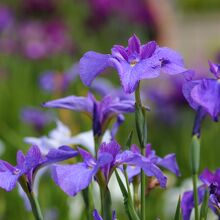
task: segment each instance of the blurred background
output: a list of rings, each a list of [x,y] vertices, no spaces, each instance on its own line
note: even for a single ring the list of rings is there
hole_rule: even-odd
[[[73,135],[91,128],[90,120],[81,114],[63,110],[45,110],[39,106],[45,101],[69,95],[87,95],[88,89],[81,82],[78,75],[77,63],[82,55],[89,50],[93,50],[103,53],[110,53],[111,47],[115,44],[127,45],[127,40],[134,32],[138,35],[143,43],[154,39],[162,46],[168,46],[180,52],[183,56],[187,67],[196,71],[196,77],[209,76],[208,59],[220,64],[220,4],[219,0],[106,0],[0,0],[0,152],[1,158],[15,164],[16,150],[21,149],[26,152],[28,147],[22,139],[27,136],[39,137],[46,134],[55,127],[55,119],[59,118],[71,128]],[[173,215],[172,210],[165,206],[167,198],[175,201],[182,189],[176,189],[177,194],[169,191],[169,187],[181,187],[184,180],[190,177],[188,162],[188,151],[193,121],[195,114],[186,103],[182,95],[181,87],[184,80],[182,76],[172,77],[162,76],[162,80],[149,80],[142,85],[142,95],[145,102],[152,109],[147,115],[149,135],[149,141],[161,157],[175,151],[182,175],[178,180],[171,174],[167,193],[160,189],[153,190],[150,194],[150,201],[147,205],[149,219],[169,219]],[[56,220],[85,219],[81,196],[79,195],[75,198],[69,198],[53,183],[47,173],[41,178],[39,193],[39,198],[46,220]],[[202,129],[201,170],[205,168],[216,169],[219,165],[219,139],[220,125],[207,118]],[[18,194],[18,190],[7,193],[0,188],[0,219],[33,219],[32,214],[25,210],[23,201]],[[123,145],[134,122],[134,115],[129,115],[118,131],[117,140]],[[103,79],[108,80],[112,89],[119,87],[118,75],[112,70],[107,70],[108,74],[103,75]],[[115,198],[115,205],[119,219],[126,219],[119,216],[124,214],[122,199]],[[97,96],[101,96],[96,89]]]

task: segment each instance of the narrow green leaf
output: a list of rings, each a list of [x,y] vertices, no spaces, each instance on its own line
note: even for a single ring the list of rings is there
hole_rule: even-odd
[[[203,201],[200,212],[200,220],[205,220],[207,219],[208,207],[208,202],[209,194],[208,189],[206,189]]]
[[[181,200],[181,196],[179,196],[179,197],[176,209],[174,220],[181,220],[181,205],[180,207]]]
[[[130,132],[125,144],[125,148],[128,149],[130,148],[132,141],[133,134],[133,130]]]
[[[124,202],[125,210],[130,220],[140,220],[133,206],[133,204],[131,198],[130,198],[125,186],[124,185],[116,169],[115,174],[116,172],[116,177],[124,199]]]
[[[190,152],[191,164],[191,168],[192,174],[197,174],[199,169],[200,159],[200,143],[199,139],[195,134],[192,138],[192,140],[190,148]]]

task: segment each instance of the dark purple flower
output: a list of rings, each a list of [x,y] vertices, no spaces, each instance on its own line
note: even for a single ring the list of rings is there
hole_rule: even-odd
[[[51,122],[52,122],[53,117],[49,114],[48,113],[38,109],[30,107],[26,107],[28,108],[24,108],[21,113],[21,118],[24,122],[33,126],[37,131],[41,131],[45,126]]]
[[[175,74],[182,73],[187,71],[184,66],[182,57],[176,52],[168,48],[163,47],[161,48],[153,41],[146,43],[148,44],[141,45],[140,41],[134,34],[128,41],[128,47],[124,47],[120,45],[115,45],[112,49],[112,54],[102,54],[91,51],[84,54],[80,61],[80,76],[84,84],[88,86],[90,85],[97,75],[104,71],[107,67],[111,67],[115,68],[118,72],[120,79],[123,88],[126,93],[130,93],[134,92],[140,80],[145,79],[154,78],[159,76],[161,71],[172,75]]]
[[[175,174],[175,175],[180,176],[180,173],[178,165],[176,161],[176,155],[174,154],[169,154],[162,158],[158,156],[157,156],[155,151],[151,149],[151,144],[147,144],[146,148],[146,152],[145,157],[150,161],[156,165],[167,169]],[[127,167],[127,172],[129,180],[131,181],[134,176],[139,175],[141,171],[140,167],[130,166]],[[140,153],[140,152],[139,148],[135,145],[132,145],[131,147],[131,151],[134,153]]]
[[[55,182],[65,193],[71,196],[75,196],[79,192],[87,187],[90,183],[94,177],[98,182],[101,181],[107,185],[111,176],[115,169],[120,167],[123,164],[131,165],[136,166],[142,168],[147,176],[153,176],[157,178],[162,188],[166,186],[166,178],[158,167],[152,161],[145,158],[139,153],[134,153],[131,151],[125,151],[121,152],[121,147],[116,141],[112,141],[108,144],[104,143],[99,147],[97,159],[94,158],[91,154],[84,150],[79,148],[79,152],[83,158],[83,162],[71,165],[53,165],[53,173],[52,175]],[[95,175],[101,170],[101,174]]]
[[[220,93],[219,72],[218,65],[211,62],[209,62],[211,72],[215,75],[216,79],[205,78],[203,79],[197,80],[193,80],[188,82],[183,85],[183,93],[190,106],[197,111],[198,111],[199,108],[202,108],[202,111],[207,113],[211,116],[214,121],[218,121],[218,117],[220,112]]]
[[[93,219],[96,220],[103,220],[103,219],[99,214],[97,210],[95,209],[93,212]],[[116,213],[117,212],[113,211],[112,216],[112,220],[116,220]]]
[[[134,112],[134,101],[132,100],[120,100],[118,97],[114,98],[110,96],[105,96],[101,101],[97,101],[94,96],[90,93],[89,93],[87,97],[84,97],[70,96],[56,100],[47,102],[43,104],[44,107],[55,108],[61,108],[73,110],[79,112],[83,112],[87,114],[91,117],[92,117],[93,123],[93,130],[95,135],[103,133],[104,129],[111,118],[121,114],[124,113]]]
[[[39,168],[47,165],[74,157],[78,154],[78,152],[69,147],[65,146],[61,146],[60,148],[50,150],[46,156],[42,155],[39,149],[36,145],[33,145],[29,150],[25,156],[22,151],[18,151],[17,154],[17,165],[13,166],[7,162],[2,160],[0,160],[0,187],[6,190],[6,191],[10,191],[14,188],[16,187],[16,183],[19,182],[21,177],[25,177],[24,178],[28,186],[29,191],[32,191],[34,179],[36,173]]]
[[[219,212],[220,214],[220,169],[218,169],[213,173],[207,169],[206,169],[200,174],[200,179],[203,183],[202,185],[198,187],[198,192],[199,204],[201,204],[203,200],[205,193],[206,188],[208,187],[209,193],[209,204],[210,210],[211,208],[213,212],[220,217]],[[194,207],[194,202],[193,191],[188,191],[184,193],[181,204],[182,211],[184,220],[189,220],[190,218],[191,212]]]

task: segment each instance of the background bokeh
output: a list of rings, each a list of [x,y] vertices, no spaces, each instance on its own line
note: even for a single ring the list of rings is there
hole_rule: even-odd
[[[0,5],[0,150],[1,158],[15,164],[15,156],[18,149],[27,150],[28,146],[22,141],[25,136],[41,136],[47,134],[55,125],[54,120],[57,116],[72,129],[73,135],[90,129],[91,125],[89,119],[81,114],[63,110],[54,110],[42,109],[40,105],[45,101],[73,94],[78,95],[86,95],[88,90],[81,82],[78,76],[77,62],[86,51],[93,50],[103,53],[110,53],[110,48],[115,44],[127,45],[127,40],[134,32],[138,35],[143,43],[154,39],[162,46],[166,45],[180,52],[184,56],[186,67],[196,70],[196,77],[209,74],[207,59],[220,63],[220,2],[216,0],[182,0],[178,1],[170,0],[40,0],[1,0]],[[146,81],[142,86],[142,92],[145,103],[151,107],[151,111],[147,114],[149,141],[161,156],[175,151],[182,175],[178,180],[171,176],[170,186],[180,186],[183,180],[190,176],[188,157],[188,151],[193,120],[195,114],[186,103],[181,92],[181,86],[184,80],[181,76],[172,78],[163,76],[159,79]],[[80,214],[79,210],[82,205],[82,199],[79,194],[76,198],[68,198],[51,180],[48,173],[40,181],[39,198],[46,220],[60,219],[64,220],[77,219],[76,215],[81,219],[85,219],[84,213]],[[216,169],[219,165],[219,140],[220,125],[207,118],[202,129],[201,170],[205,168]],[[18,194],[18,189],[8,193],[0,189],[0,219],[33,219],[32,214],[25,210],[23,201]],[[150,198],[147,207],[149,219],[159,218],[168,220],[172,214],[164,211],[165,198],[161,189],[156,189],[150,193]],[[134,115],[128,115],[117,136],[117,140],[123,145],[134,122]],[[112,69],[107,71],[103,77],[110,81],[115,87],[119,87],[119,79]],[[120,220],[120,214],[124,212],[121,198],[115,205]]]

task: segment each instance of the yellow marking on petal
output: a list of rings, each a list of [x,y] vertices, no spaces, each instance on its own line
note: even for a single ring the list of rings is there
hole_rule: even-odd
[[[133,67],[138,63],[136,62],[138,61],[134,60],[130,62],[131,67]]]

